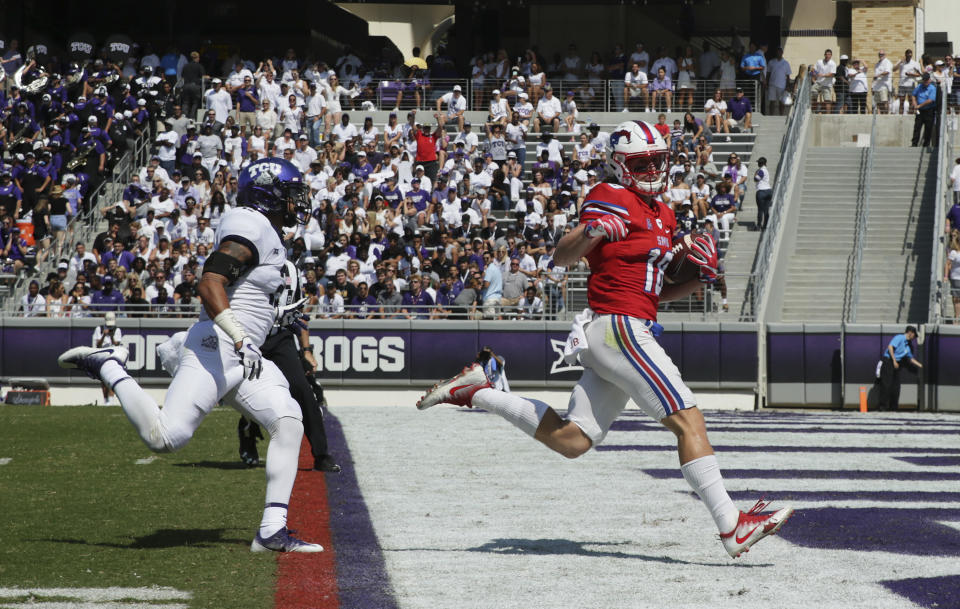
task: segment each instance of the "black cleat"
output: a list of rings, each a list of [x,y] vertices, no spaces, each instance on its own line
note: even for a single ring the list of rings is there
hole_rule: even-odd
[[[318,471],[334,473],[339,473],[343,469],[334,460],[332,456],[328,455],[324,455],[323,457],[314,459],[313,471]]]
[[[249,467],[255,467],[259,465],[260,461],[257,446],[257,439],[264,439],[258,425],[241,417],[238,425],[239,451],[240,457],[242,462]]]

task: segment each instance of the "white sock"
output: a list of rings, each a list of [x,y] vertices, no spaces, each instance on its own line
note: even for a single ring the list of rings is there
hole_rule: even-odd
[[[685,479],[698,495],[707,507],[721,533],[727,533],[735,527],[739,518],[739,510],[731,500],[724,486],[718,463],[714,455],[708,455],[683,464],[681,470]]]
[[[118,362],[109,359],[101,368],[100,372],[101,380],[113,390],[125,414],[144,442],[154,451],[164,450],[165,440],[159,432],[157,426],[160,410],[156,402],[127,372]]]
[[[541,420],[550,407],[543,402],[524,398],[514,394],[492,389],[481,389],[474,394],[472,404],[476,407],[482,408],[500,416],[532,437],[534,437]]]
[[[288,417],[281,417],[267,430],[270,436],[266,461],[266,487],[265,508],[259,530],[261,538],[267,538],[286,526],[287,518],[287,508],[297,473],[301,439],[303,435],[303,426],[299,420]]]

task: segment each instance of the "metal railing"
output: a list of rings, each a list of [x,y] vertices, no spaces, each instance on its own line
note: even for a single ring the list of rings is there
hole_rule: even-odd
[[[944,276],[946,250],[949,241],[945,226],[945,215],[952,205],[952,189],[947,181],[955,144],[956,130],[956,114],[952,119],[948,111],[949,103],[944,91],[940,110],[937,140],[938,144],[937,174],[933,237],[934,243],[931,260],[930,281],[930,298],[928,314],[928,324],[938,324],[947,319],[957,323],[952,307],[944,312],[944,308],[952,305],[949,278]]]
[[[870,144],[864,153],[865,157],[864,165],[861,175],[861,182],[863,186],[860,191],[856,212],[857,229],[855,235],[853,248],[848,264],[846,289],[843,320],[849,323],[857,323],[857,308],[859,304],[863,254],[866,244],[866,234],[869,218],[870,202],[877,134],[877,119],[878,113],[875,107],[872,118]]]
[[[774,258],[781,239],[781,226],[787,211],[788,199],[793,186],[794,174],[799,166],[799,157],[803,147],[802,136],[809,112],[810,104],[809,88],[810,80],[801,76],[797,79],[799,84],[794,96],[795,101],[788,117],[786,130],[781,145],[778,165],[775,178],[767,228],[762,234],[748,284],[745,299],[749,304],[749,310],[743,312],[755,320],[760,318],[762,305],[766,302],[771,283],[769,277],[772,270],[771,263]]]

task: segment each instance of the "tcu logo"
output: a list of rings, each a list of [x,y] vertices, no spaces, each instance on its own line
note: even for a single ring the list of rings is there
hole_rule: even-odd
[[[71,42],[70,49],[71,52],[81,52],[87,54],[92,53],[93,47],[88,43],[86,43],[81,41]]]
[[[279,163],[260,163],[249,166],[248,170],[253,182],[260,185],[268,185],[272,184],[274,180],[280,173],[282,168]]]
[[[130,53],[130,45],[122,42],[110,42],[110,51],[116,53],[116,52],[125,53]]]
[[[34,46],[34,52],[38,55],[47,55],[48,53],[48,49],[45,45],[39,44],[38,44]]]

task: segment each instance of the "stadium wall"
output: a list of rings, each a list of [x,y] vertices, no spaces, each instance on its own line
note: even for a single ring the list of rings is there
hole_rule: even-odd
[[[488,346],[506,359],[512,387],[527,389],[558,389],[571,387],[579,376],[579,367],[566,365],[561,356],[569,325],[563,322],[334,320],[313,322],[310,335],[324,386],[360,389],[420,387],[453,374],[474,357],[481,347]],[[872,385],[874,367],[885,345],[902,326],[819,324],[768,324],[767,348],[769,360],[768,405],[830,407],[857,405],[859,385]],[[667,322],[660,342],[677,365],[688,384],[697,391],[741,392],[754,390],[757,376],[757,325],[750,323]],[[76,371],[61,370],[56,364],[56,355],[72,346],[90,343],[96,319],[10,319],[0,324],[0,376],[8,386],[13,378],[40,378],[55,386],[93,387],[97,384]],[[917,378],[905,371],[902,405],[916,405],[922,396],[928,406],[933,399],[942,410],[960,410],[960,377],[951,371],[960,348],[960,328],[945,326],[927,328],[918,359],[927,363],[926,393],[917,391]],[[156,346],[174,333],[189,326],[190,320],[122,319],[117,321],[130,354],[128,369],[142,384],[160,386],[169,382],[156,356]]]

